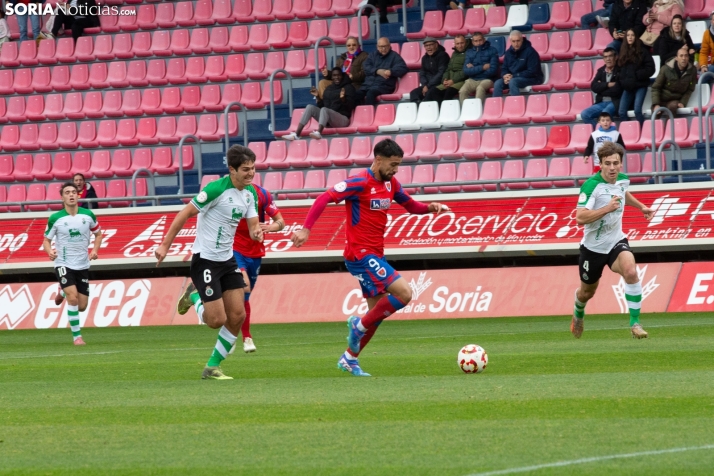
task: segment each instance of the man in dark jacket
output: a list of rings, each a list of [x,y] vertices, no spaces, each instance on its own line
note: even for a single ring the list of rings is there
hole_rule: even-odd
[[[321,100],[318,100],[317,105],[307,105],[304,111],[296,131],[282,137],[285,140],[295,140],[300,137],[304,128],[312,117],[318,121],[318,129],[310,132],[309,136],[314,139],[321,139],[323,130],[328,124],[333,128],[349,126],[352,113],[356,106],[356,97],[357,93],[351,83],[351,79],[343,73],[341,67],[336,67],[331,70],[332,84],[325,89]],[[317,90],[314,86],[310,92],[317,97]]]
[[[695,67],[690,63],[688,49],[685,47],[678,51],[676,59],[672,65],[666,64],[661,68],[657,78],[652,87],[652,112],[659,106],[663,106],[669,109],[675,116],[677,113],[677,109],[686,107],[689,100],[695,89],[697,82],[697,72]]]
[[[504,88],[508,87],[510,95],[520,95],[520,89],[529,86],[542,84],[544,79],[539,56],[536,50],[532,47],[530,42],[524,38],[520,31],[515,30],[510,33],[511,47],[505,52],[501,78],[495,82],[494,87],[493,97],[502,97]]]
[[[410,101],[417,103],[421,102],[429,89],[437,87],[442,82],[442,78],[450,60],[449,56],[443,46],[440,45],[437,40],[431,37],[426,37],[423,42],[426,53],[423,57],[421,64],[422,66],[419,75],[420,82],[419,86],[410,92]]]
[[[463,70],[464,68],[467,44],[464,35],[457,35],[454,39],[454,50],[446,70],[442,78],[442,84],[428,91],[424,101],[436,101],[440,103],[444,100],[450,100],[457,96],[465,81],[466,77]]]
[[[476,97],[485,101],[487,91],[493,86],[493,82],[498,76],[499,59],[497,50],[491,46],[490,42],[486,41],[483,34],[478,32],[473,34],[472,39],[472,48],[466,51],[465,62],[463,70],[467,78],[464,84],[459,91],[459,96],[461,103],[471,95],[475,93]]]
[[[365,105],[376,105],[378,96],[384,94],[390,94],[394,92],[397,84],[397,79],[405,75],[408,70],[406,64],[400,55],[391,50],[391,45],[388,38],[383,37],[377,41],[377,51],[370,53],[363,66],[363,70],[365,74],[365,80],[361,87],[357,92],[357,102],[361,103],[363,100]]]
[[[596,96],[595,104],[587,108],[581,112],[581,117],[583,122],[596,126],[601,113],[606,112],[615,117],[619,109],[619,103],[622,92],[622,88],[619,83],[620,76],[620,71],[616,64],[617,54],[613,48],[608,47],[603,52],[604,65],[598,69],[594,78],[591,83],[591,88]]]
[[[71,7],[71,1],[60,1],[56,4],[63,8],[59,8],[52,29],[51,34],[45,34],[46,38],[51,39],[57,36],[59,31],[62,27],[66,30],[71,29],[73,38],[76,44],[76,39],[84,35],[84,28],[99,27],[100,23],[98,15],[99,10],[95,0],[77,0],[76,7]]]
[[[638,38],[645,32],[646,28],[643,22],[643,17],[647,14],[648,10],[646,2],[642,0],[616,0],[611,13],[608,28],[614,40],[608,46],[614,48],[618,53],[625,37],[625,32],[629,29],[633,29]]]
[[[94,199],[98,198],[95,190],[90,184],[86,182],[84,175],[80,173],[76,173],[73,177],[73,182],[78,190],[78,206],[88,209],[97,209],[99,205],[98,202],[83,202],[82,199]]]

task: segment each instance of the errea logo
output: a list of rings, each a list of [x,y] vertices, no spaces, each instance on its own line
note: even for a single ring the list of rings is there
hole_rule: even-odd
[[[8,329],[13,329],[24,319],[28,316],[35,307],[35,304],[30,291],[27,285],[23,285],[17,292],[13,292],[11,285],[6,285],[0,292],[0,326],[5,324]]]

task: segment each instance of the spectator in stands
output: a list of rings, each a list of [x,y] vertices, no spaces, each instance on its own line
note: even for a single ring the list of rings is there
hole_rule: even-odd
[[[323,130],[328,124],[332,127],[345,127],[349,125],[352,113],[356,106],[356,91],[352,85],[349,77],[343,73],[341,67],[334,67],[331,72],[332,76],[332,84],[325,89],[322,100],[318,100],[317,105],[307,105],[297,128],[296,132],[283,136],[283,139],[292,141],[298,139],[311,118],[315,118],[318,122],[318,130],[310,132],[310,137],[314,139],[321,139]],[[318,91],[313,87],[310,92],[316,96]]]
[[[450,100],[457,96],[465,80],[464,68],[466,48],[467,43],[464,35],[456,35],[454,39],[454,50],[452,54],[446,70],[442,77],[442,84],[429,90],[424,100],[427,101],[436,101],[440,103],[444,100]]]
[[[645,32],[645,26],[642,22],[643,15],[646,15],[648,10],[647,5],[643,0],[616,0],[611,13],[608,27],[613,40],[608,46],[613,47],[616,51],[620,51],[627,30],[633,29],[638,39]]]
[[[76,173],[73,177],[73,182],[78,190],[78,206],[89,209],[98,209],[98,202],[83,202],[82,199],[94,199],[98,198],[95,190],[90,184],[85,181],[84,175],[80,173]]]
[[[464,84],[459,91],[459,98],[462,104],[473,93],[483,102],[489,89],[493,87],[494,81],[498,76],[499,58],[497,50],[486,40],[483,34],[478,32],[473,34],[472,39],[472,48],[467,50],[465,59],[464,72],[467,78]]]
[[[494,85],[493,97],[502,97],[504,88],[508,85],[509,95],[520,95],[520,89],[526,87],[543,83],[544,78],[538,53],[531,45],[530,41],[525,39],[520,31],[514,30],[510,34],[511,47],[505,52],[503,65],[501,73],[501,78],[496,81]]]
[[[5,13],[3,8],[0,8],[0,52],[2,48],[2,45],[6,42],[11,41],[11,35],[10,31],[9,26],[5,17]]]
[[[681,17],[684,11],[682,0],[656,0],[648,12],[644,15],[642,20],[647,32],[658,36],[663,29],[670,26],[673,18],[677,15]],[[642,41],[649,46],[653,46],[654,41],[648,42]]]
[[[585,149],[583,158],[585,163],[588,163],[590,156],[594,156],[593,165],[593,171],[597,173],[600,169],[600,161],[597,153],[600,147],[607,142],[616,142],[625,150],[625,145],[620,134],[615,126],[612,122],[612,115],[604,110],[598,117],[598,126],[592,134]]]
[[[505,0],[494,0],[494,4],[497,6],[505,6]],[[528,5],[530,1],[526,0],[519,0],[519,4],[526,5]]]
[[[694,91],[697,83],[697,71],[693,64],[691,64],[688,49],[685,47],[679,50],[677,54],[676,59],[672,64],[665,64],[661,69],[652,87],[652,110],[654,111],[659,105],[667,108],[671,111],[673,115],[677,115],[677,109],[685,107]]]
[[[59,8],[55,17],[53,26],[50,34],[45,34],[45,37],[51,39],[57,36],[61,28],[67,30],[71,29],[73,38],[75,42],[79,37],[83,36],[85,28],[100,27],[99,17],[95,13],[98,8],[95,0],[76,0],[66,1],[58,0],[57,6],[65,5],[65,9]]]
[[[603,8],[586,14],[581,17],[581,27],[584,29],[588,29],[599,26],[606,29],[608,26],[611,13],[615,0],[604,0],[603,4]]]
[[[714,72],[714,10],[710,16],[710,24],[708,29],[704,32],[699,53],[698,61],[700,66],[701,73]],[[708,83],[710,83],[714,80],[709,80]]]
[[[18,24],[20,32],[20,41],[27,41],[29,38],[27,33],[28,17],[29,17],[32,27],[33,37],[36,41],[40,37],[41,25],[41,16],[38,14],[31,14],[28,13],[24,14],[16,14]],[[13,3],[19,4],[21,3],[29,7],[30,4],[37,4],[38,8],[42,4],[44,0],[19,0]]]
[[[681,48],[686,47],[690,56],[690,62],[694,64],[694,55],[695,51],[693,42],[689,33],[685,28],[682,15],[675,15],[672,19],[671,26],[661,31],[659,36],[653,46],[653,54],[660,56],[660,64],[663,65],[675,57]]]
[[[422,101],[429,90],[435,88],[441,84],[443,76],[449,63],[450,59],[448,54],[443,46],[439,44],[437,40],[431,37],[426,37],[423,42],[426,53],[423,57],[421,63],[421,69],[419,73],[419,86],[410,92],[410,102],[420,103]]]
[[[408,70],[406,64],[400,55],[391,50],[391,46],[389,38],[383,37],[377,41],[377,51],[370,53],[363,64],[363,70],[365,74],[365,80],[361,87],[356,93],[357,99],[357,104],[363,102],[368,105],[376,105],[378,96],[384,94],[390,94],[395,91],[397,80],[406,74]]]
[[[336,60],[335,67],[340,67],[345,74],[351,79],[353,87],[357,90],[360,88],[365,78],[363,67],[363,63],[369,55],[360,48],[359,40],[353,36],[349,36],[346,42],[346,52],[342,53]],[[318,93],[317,98],[321,99],[324,91],[328,86],[332,84],[331,75],[331,71],[325,67],[322,72],[324,79],[319,82],[317,87]]]
[[[380,24],[384,24],[389,23],[387,15],[389,6],[397,5],[401,5],[401,0],[369,0],[364,3],[377,7],[379,12],[379,20]],[[363,15],[370,16],[371,10],[367,11],[363,11]]]
[[[623,90],[619,108],[619,116],[622,121],[629,120],[628,112],[634,105],[634,113],[641,126],[644,121],[642,107],[650,81],[650,77],[654,74],[656,68],[648,48],[641,42],[634,29],[629,29],[626,33],[624,42],[619,53],[618,64],[620,68],[620,84]]]
[[[611,116],[617,115],[619,108],[620,98],[622,94],[622,88],[619,83],[620,71],[617,65],[617,56],[616,52],[613,48],[607,47],[603,53],[604,65],[598,69],[594,78],[591,83],[591,88],[596,96],[595,103],[581,112],[581,117],[583,122],[588,123],[596,127],[600,117],[604,112]]]

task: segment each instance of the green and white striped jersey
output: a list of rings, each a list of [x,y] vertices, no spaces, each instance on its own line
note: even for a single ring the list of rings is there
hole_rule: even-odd
[[[54,262],[55,268],[63,266],[76,270],[84,270],[90,267],[88,248],[92,234],[100,230],[100,227],[95,216],[92,211],[78,206],[77,214],[73,216],[64,209],[53,214],[49,218],[44,236],[50,240],[55,239],[55,248],[57,252],[57,257]]]
[[[611,184],[605,181],[599,172],[587,180],[581,187],[577,207],[592,210],[596,210],[606,206],[614,196],[621,198],[619,209],[607,214],[599,220],[584,226],[584,236],[581,244],[591,251],[604,254],[609,253],[619,241],[626,237],[622,229],[622,220],[625,203],[625,196],[630,184],[629,178],[624,174],[620,173],[615,184]]]
[[[201,258],[217,262],[225,262],[233,257],[233,243],[237,225],[241,219],[257,217],[257,195],[253,187],[249,186],[242,190],[236,189],[232,183],[229,175],[208,184],[191,202],[200,212],[197,221],[197,234],[192,248],[193,254],[200,253]]]

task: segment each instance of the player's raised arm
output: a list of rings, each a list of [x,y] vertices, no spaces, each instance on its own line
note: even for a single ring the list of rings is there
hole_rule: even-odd
[[[647,207],[638,200],[628,191],[627,191],[625,195],[625,203],[636,208],[642,212],[644,216],[647,221],[651,220],[654,215],[654,210]]]
[[[157,266],[158,267],[166,256],[169,248],[178,233],[190,218],[198,215],[199,209],[191,203],[189,203],[175,217],[162,243],[155,251],[155,257],[158,259]]]

